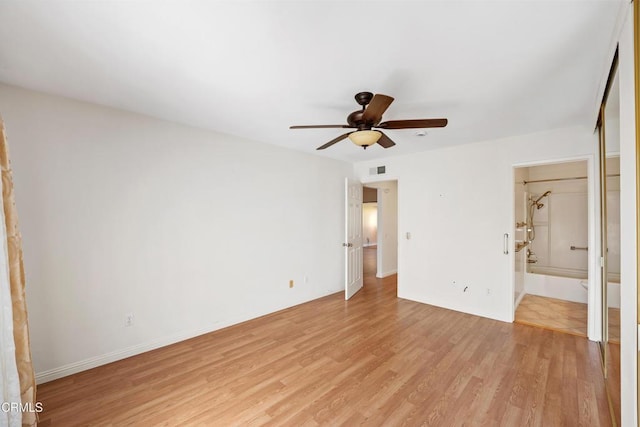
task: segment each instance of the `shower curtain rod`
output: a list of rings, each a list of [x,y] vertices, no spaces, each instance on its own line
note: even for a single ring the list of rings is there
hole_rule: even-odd
[[[565,178],[549,179],[534,180],[528,181],[522,181],[523,184],[526,185],[530,183],[550,182],[559,181],[576,180],[585,179],[589,178],[586,176],[582,176],[584,177],[569,177]],[[619,174],[609,174],[608,173],[607,178],[612,177],[618,177],[621,175]]]

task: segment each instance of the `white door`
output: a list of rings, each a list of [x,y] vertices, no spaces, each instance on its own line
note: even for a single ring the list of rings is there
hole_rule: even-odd
[[[362,197],[363,191],[361,182],[346,179],[345,181],[345,204],[346,208],[345,227],[345,243],[343,244],[345,248],[345,300],[349,299],[363,287],[363,259],[362,226]]]

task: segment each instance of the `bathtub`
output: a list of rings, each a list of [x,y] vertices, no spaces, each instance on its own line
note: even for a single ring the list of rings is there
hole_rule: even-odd
[[[577,270],[568,271],[545,267],[539,267],[535,268],[529,268],[533,271],[524,273],[524,290],[526,294],[531,294],[582,303],[588,303],[588,282],[586,272],[581,272]],[[608,306],[612,308],[620,308],[620,290],[619,275],[610,275],[610,280],[608,284]]]

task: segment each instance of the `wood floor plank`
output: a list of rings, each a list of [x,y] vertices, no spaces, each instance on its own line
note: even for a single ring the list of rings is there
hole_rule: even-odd
[[[37,399],[45,405],[39,426],[110,426],[288,425],[297,426],[337,425],[448,425],[463,426],[527,425],[534,426],[587,424],[609,426],[605,385],[599,370],[598,346],[582,338],[524,325],[505,323],[396,298],[396,276],[375,279],[375,250],[365,249],[365,288],[347,302],[340,293],[39,386]]]
[[[608,377],[606,381],[606,387],[611,403],[611,408],[613,411],[613,416],[616,420],[617,425],[621,427],[621,391],[620,386],[621,380],[620,373],[620,344],[610,343],[608,344],[609,350]],[[596,393],[602,390],[596,388]]]

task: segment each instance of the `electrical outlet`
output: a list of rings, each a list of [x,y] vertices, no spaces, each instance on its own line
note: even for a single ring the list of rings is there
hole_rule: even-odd
[[[486,294],[489,295],[491,295],[491,288],[487,288],[486,290]]]
[[[134,322],[134,315],[132,314],[127,314],[125,318],[125,326],[128,327],[133,326]]]
[[[292,288],[294,287],[294,280],[290,280],[289,283],[289,287]]]

